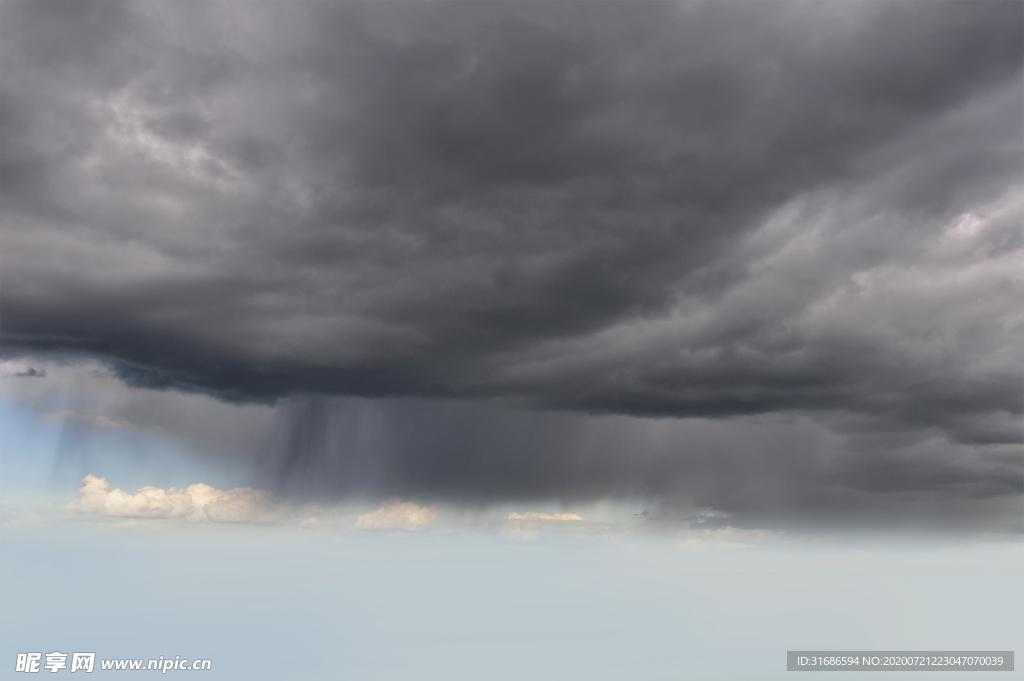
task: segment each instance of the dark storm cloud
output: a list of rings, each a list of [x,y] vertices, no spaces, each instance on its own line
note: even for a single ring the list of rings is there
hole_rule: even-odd
[[[1019,445],[1022,408],[1020,334],[1024,21],[1019,2],[675,3],[220,3],[6,2],[0,32],[0,194],[3,223],[2,341],[6,354],[73,353],[101,358],[131,385],[204,392],[237,403],[311,394],[437,398],[492,398],[531,408],[638,416],[718,418],[784,412],[843,414],[872,431],[945,437],[953,448]],[[437,447],[405,443],[423,457],[394,459],[386,478],[402,489],[443,489],[458,480],[498,492],[610,491],[618,478],[653,491],[658,479],[613,467],[585,483],[558,446],[519,444],[493,456],[454,446],[449,433]],[[288,472],[315,466],[317,436],[336,415],[298,397],[307,410],[281,444]],[[924,460],[894,456],[884,467],[904,490],[941,483],[909,474]],[[863,472],[876,451],[865,445],[862,467],[830,473],[866,490],[881,483]],[[1015,490],[1019,467],[982,490]],[[523,450],[546,451],[550,467],[528,465]]]
[[[901,527],[1022,531],[1018,497],[1024,489],[1018,448],[961,446],[933,433],[856,431],[872,424],[862,421],[843,428],[805,418],[754,417],[725,420],[650,420],[625,417],[499,410],[486,405],[445,401],[306,398],[286,401],[267,443],[278,466],[266,483],[288,487],[322,495],[340,492],[484,503],[498,499],[557,499],[572,504],[604,497],[656,500],[662,520],[687,520],[694,506],[712,508],[726,514],[722,521],[738,527],[794,526]]]
[[[156,434],[190,442],[187,449],[232,472],[233,484],[268,489],[288,498],[329,503],[339,497],[372,503],[394,495],[426,505],[453,504],[471,508],[506,502],[517,509],[556,502],[591,518],[587,503],[610,498],[625,503],[620,517],[629,521],[632,511],[649,508],[650,530],[677,530],[688,526],[815,530],[860,529],[1022,532],[1020,505],[1022,482],[1019,445],[958,444],[932,429],[888,428],[871,418],[843,413],[785,414],[721,419],[662,419],[505,409],[483,401],[423,399],[376,399],[312,396],[287,398],[274,405],[232,405],[201,395],[129,388],[92,364],[48,364],[45,380],[13,380],[17,361],[6,364],[8,380],[0,380],[0,399],[32,404],[45,420],[62,422],[55,477],[71,489],[87,474],[119,475],[110,460],[112,440],[135,461],[147,451],[147,439]]]

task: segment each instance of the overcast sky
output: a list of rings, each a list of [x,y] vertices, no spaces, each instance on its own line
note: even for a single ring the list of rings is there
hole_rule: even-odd
[[[1024,385],[1024,13],[1020,2],[421,3],[4,1],[0,6],[0,338],[8,363],[5,396],[42,405],[40,395],[113,383],[133,398],[108,407],[106,426],[152,428],[219,445],[210,450],[290,494],[373,494],[482,503],[515,498],[594,499],[630,495],[721,510],[748,527],[811,521],[887,524],[894,517],[958,528],[1022,530]]]

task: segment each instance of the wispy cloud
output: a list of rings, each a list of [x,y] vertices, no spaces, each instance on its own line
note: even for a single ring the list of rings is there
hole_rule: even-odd
[[[48,412],[43,415],[43,419],[51,421],[67,420],[89,425],[110,428],[129,430],[138,429],[137,426],[126,420],[117,418],[102,414],[87,411],[73,410],[62,410],[54,412]]]
[[[544,521],[583,521],[582,517],[574,513],[554,513],[532,512],[521,513],[513,512],[507,516],[507,520]]]

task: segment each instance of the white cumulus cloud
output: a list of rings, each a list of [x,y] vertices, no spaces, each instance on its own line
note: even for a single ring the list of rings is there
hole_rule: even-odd
[[[436,507],[422,507],[410,502],[403,502],[399,500],[388,500],[377,510],[358,516],[355,526],[358,529],[381,530],[397,530],[414,531],[427,529],[434,524],[436,517]]]
[[[108,480],[90,474],[84,478],[79,490],[81,496],[68,504],[67,509],[74,512],[96,515],[139,518],[170,518],[181,517],[191,521],[236,522],[272,522],[281,518],[286,508],[267,491],[249,488],[239,488],[220,490],[202,483],[197,483],[181,489],[173,487],[166,489],[146,486],[130,494],[118,488],[111,490]]]

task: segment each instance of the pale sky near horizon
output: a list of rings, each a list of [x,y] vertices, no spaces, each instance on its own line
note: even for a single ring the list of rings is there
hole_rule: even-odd
[[[0,559],[3,665],[14,665],[15,652],[96,652],[99,659],[173,657],[212,659],[214,668],[204,678],[229,679],[541,679],[784,679],[786,650],[1013,650],[1021,641],[1024,552],[1005,543],[949,546],[857,543],[693,546],[664,537],[626,537],[614,542],[550,535],[525,542],[497,535],[425,533],[354,535],[286,528],[185,524],[165,528],[152,520],[0,530]],[[997,678],[1022,678],[1020,670]]]

